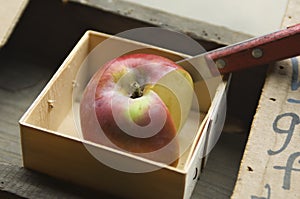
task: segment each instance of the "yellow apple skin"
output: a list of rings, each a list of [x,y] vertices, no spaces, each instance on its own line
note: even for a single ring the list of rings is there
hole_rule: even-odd
[[[151,54],[132,54],[119,57],[105,64],[92,78],[87,86],[82,98],[80,108],[81,126],[83,135],[85,139],[90,141],[142,156],[156,161],[176,166],[179,156],[179,142],[176,136],[182,127],[190,110],[193,94],[193,82],[189,74],[178,65],[172,61],[163,57]]]

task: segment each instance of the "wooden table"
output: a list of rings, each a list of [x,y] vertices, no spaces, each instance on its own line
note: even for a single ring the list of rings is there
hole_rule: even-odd
[[[39,173],[23,168],[18,121],[22,115],[30,105],[79,39],[87,29],[91,29],[112,34],[132,28],[138,27],[149,26],[149,24],[80,5],[71,3],[63,4],[59,1],[47,0],[43,1],[37,0],[31,0],[21,20],[7,43],[0,51],[0,197],[9,198],[82,198],[99,194],[81,187],[57,180]],[[206,167],[200,177],[192,198],[230,198],[236,181],[240,163],[250,127],[252,118],[254,114],[267,67],[261,67],[234,74],[228,96],[228,119],[224,131],[218,143],[211,153]],[[209,50],[220,46],[216,44],[198,40]],[[240,118],[233,120],[230,118]]]

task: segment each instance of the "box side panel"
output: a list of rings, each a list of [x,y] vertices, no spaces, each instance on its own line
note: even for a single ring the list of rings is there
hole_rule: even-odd
[[[147,173],[128,173],[115,170],[103,164],[94,158],[86,149],[82,143],[52,134],[45,132],[41,132],[33,128],[22,125],[21,128],[24,163],[24,167],[31,169],[53,176],[60,179],[95,189],[101,192],[106,192],[128,198],[182,198],[185,179],[184,174],[166,169],[162,169]],[[100,148],[99,153],[102,155],[111,155],[106,151]]]
[[[226,99],[227,95],[226,95],[228,87],[230,81],[230,77],[229,79],[223,82],[219,85],[215,95],[215,97],[212,103],[212,106],[207,116],[207,120],[205,125],[201,136],[198,141],[194,152],[191,158],[189,163],[186,168],[187,170],[186,184],[185,191],[185,198],[189,198],[193,191],[197,181],[200,173],[207,162],[207,158],[210,152],[213,148],[218,140],[223,127],[226,115]]]
[[[162,56],[170,59],[176,62],[184,58],[188,57],[188,55],[179,53],[165,49],[132,40],[104,34],[92,31],[90,35],[90,40],[89,47],[91,52],[89,55],[89,67],[88,74],[85,79],[90,79],[93,74],[103,65],[111,60],[123,55],[128,54],[142,53],[149,54],[154,54]]]
[[[166,57],[176,62],[177,61],[181,60],[183,58],[190,57],[189,55],[178,52],[165,48],[159,47],[155,45],[150,44],[150,40],[148,45],[147,41],[144,42],[135,40],[134,39],[134,33],[122,34],[124,38],[120,37],[117,36],[119,35],[108,35],[101,33],[93,31],[91,31],[90,38],[90,50],[94,49],[99,46],[97,45],[99,44],[103,45],[108,46],[107,44],[111,45],[111,47],[113,47],[115,51],[118,50],[120,54],[118,56],[122,55],[123,54],[144,53],[155,54]],[[138,34],[143,34],[138,32],[136,32],[137,36],[139,36]],[[125,38],[126,36],[127,35],[127,37],[133,37],[129,39]],[[105,41],[101,38],[105,37],[106,41]],[[114,53],[110,51],[109,54],[114,54]],[[122,43],[122,46],[120,46],[120,43]],[[119,51],[121,47],[122,51]]]
[[[209,119],[207,136],[207,140],[205,148],[205,152],[204,156],[208,156],[211,151],[214,147],[217,142],[218,141],[223,129],[226,117],[227,105],[227,91],[229,86],[230,78],[227,83],[224,82],[219,86],[217,91],[216,96],[213,102],[211,112],[207,114],[209,115]],[[205,163],[206,165],[207,158],[205,158]]]
[[[87,35],[85,35],[76,46],[66,60],[58,70],[34,103],[31,108],[27,111],[26,116],[22,118],[21,122],[25,122],[37,126],[51,130],[56,130],[70,109],[72,104],[72,93],[75,82],[74,83],[74,78],[76,74],[78,69],[83,61],[88,50],[88,42]]]
[[[198,158],[193,158],[190,163],[190,166],[187,172],[186,179],[185,189],[184,194],[184,199],[189,199],[191,196],[198,180],[199,180],[199,176],[201,172],[202,168],[202,163],[204,159],[202,157],[201,159],[201,154],[203,154],[203,150],[198,150],[196,151],[195,152],[195,157],[197,157]]]

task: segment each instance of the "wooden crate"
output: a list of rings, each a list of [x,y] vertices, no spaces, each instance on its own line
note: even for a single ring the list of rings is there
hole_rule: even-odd
[[[77,73],[88,54],[100,43],[111,36],[88,30],[38,97],[20,120],[22,149],[24,166],[60,179],[101,191],[124,197],[135,198],[190,198],[199,174],[206,159],[202,158],[207,149],[214,145],[215,137],[222,122],[221,116],[225,114],[226,107],[225,103],[228,84],[227,79],[220,83],[215,90],[213,102],[209,101],[207,97],[200,97],[201,114],[202,122],[195,134],[194,139],[186,152],[180,157],[178,165],[175,167],[163,164],[121,152],[117,150],[83,140],[78,135],[75,123],[72,102],[73,92]],[[89,152],[85,146],[89,146],[99,154],[107,156],[119,161],[123,160],[139,165],[160,168],[151,172],[141,173],[129,173],[116,170],[96,160]],[[121,45],[130,45],[144,47],[137,52],[152,53],[161,55],[176,61],[188,56],[183,54],[120,38],[115,39]],[[197,95],[206,96],[208,92],[205,82],[196,82],[195,89]],[[194,118],[189,116],[187,123],[193,122]]]

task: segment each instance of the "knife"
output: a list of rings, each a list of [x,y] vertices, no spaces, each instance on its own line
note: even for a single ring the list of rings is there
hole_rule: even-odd
[[[176,62],[185,68],[191,75],[194,81],[195,82],[237,71],[251,67],[264,65],[273,62],[300,55],[300,23],[284,29],[265,35],[254,38],[235,44],[221,48],[199,55]]]

